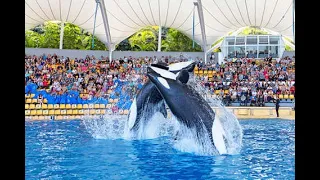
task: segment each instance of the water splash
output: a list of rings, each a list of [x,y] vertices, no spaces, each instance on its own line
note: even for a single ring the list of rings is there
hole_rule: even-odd
[[[170,137],[173,140],[170,142],[175,149],[184,152],[193,153],[199,155],[217,155],[219,154],[215,148],[212,148],[211,141],[208,137],[198,137],[195,129],[188,128],[177,120],[174,116],[170,116],[166,119],[160,112],[156,112],[148,121],[140,121],[138,132],[132,132],[129,130],[128,119],[128,115],[111,115],[107,114],[99,117],[86,116],[82,121],[86,128],[93,138],[102,139],[121,139],[132,140],[151,139],[166,136]],[[215,121],[219,121],[224,132],[224,142],[226,145],[226,154],[239,154],[241,149],[243,132],[238,120],[232,112],[223,105],[220,99],[216,98],[212,98],[208,90],[201,86],[199,82],[192,75],[188,83],[192,86],[209,102],[210,106],[214,108],[215,114]],[[172,114],[169,108],[167,113]],[[178,132],[180,136],[176,136]]]

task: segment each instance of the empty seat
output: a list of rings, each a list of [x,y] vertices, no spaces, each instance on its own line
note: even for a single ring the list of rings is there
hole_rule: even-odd
[[[54,113],[56,115],[60,115],[61,114],[61,110],[60,109],[56,109]]]
[[[112,103],[113,103],[114,100],[113,99],[109,99],[109,102]]]
[[[39,101],[36,99],[32,99],[32,102],[30,103],[37,103]]]
[[[25,104],[25,109],[29,109],[29,104]]]
[[[53,104],[48,104],[48,109],[54,109]]]
[[[35,109],[35,104],[30,104],[29,107],[29,109]]]
[[[32,99],[28,98],[27,100],[26,98],[26,103],[29,104],[32,102]]]
[[[78,110],[78,114],[81,115],[85,114],[84,113],[84,110]]]
[[[48,105],[46,104],[42,104],[41,108],[44,109],[48,109]]]
[[[30,114],[30,110],[25,110],[25,116],[29,116]]]
[[[51,109],[51,111],[50,109],[48,115],[55,115],[55,110]]]
[[[107,93],[107,94],[111,94],[112,92],[112,90],[108,90]]]
[[[90,109],[89,113],[90,115],[94,115],[95,114],[95,110],[94,109]]]
[[[124,115],[122,114],[124,113],[122,109],[120,109],[119,112],[120,115]]]
[[[289,99],[289,96],[290,95],[286,94],[282,97],[285,99]]]
[[[71,108],[74,109],[78,108],[77,107],[77,105],[76,104],[72,104]]]
[[[77,109],[82,109],[83,108],[82,104],[77,104]]]
[[[45,116],[41,116],[43,115],[39,116],[38,115],[38,120],[46,120]]]
[[[47,104],[48,102],[46,98],[45,100],[44,98],[43,103]]]
[[[42,115],[42,110],[37,110],[37,115]]]
[[[31,111],[30,115],[33,116],[35,116],[37,114],[37,110],[31,110]]]
[[[280,94],[279,97],[279,99],[284,99],[284,95],[282,94]]]
[[[61,110],[61,115],[66,115],[67,114],[66,110]]]
[[[97,109],[99,109],[100,105],[99,107],[99,104],[94,104],[94,108]]]
[[[294,95],[292,94],[290,95],[289,96],[289,97],[291,100],[294,99]]]
[[[35,108],[37,109],[41,109],[41,104],[36,104]]]
[[[125,109],[127,110],[124,110],[124,114],[127,115],[129,114],[129,110]]]
[[[66,108],[65,104],[60,104],[60,109],[65,109]]]
[[[68,109],[67,111],[67,115],[72,115],[73,114],[73,110],[72,109]]]
[[[59,104],[54,104],[54,109],[59,109]]]
[[[105,113],[106,115],[106,110],[104,109],[103,108],[100,112],[100,114],[104,115]]]
[[[88,109],[89,108],[88,104],[84,104],[83,107],[83,109]]]
[[[100,104],[99,107],[100,109],[104,109],[105,108],[105,104]]]
[[[31,98],[35,97],[35,94],[31,94],[30,97]]]
[[[79,114],[78,113],[78,110],[74,109],[73,111],[72,109],[72,114],[75,115]]]
[[[66,109],[71,109],[71,104],[66,104]]]
[[[25,94],[25,98],[30,98],[30,94]]]
[[[101,112],[99,109],[96,109],[95,112],[95,114],[99,115]]]
[[[55,116],[55,120],[62,120],[63,118],[63,116],[59,115],[57,116]]]
[[[89,110],[87,109],[85,110],[83,110],[83,114],[86,115],[90,114],[89,113]]]
[[[89,105],[89,109],[93,109],[94,108],[94,104],[89,104],[88,107]]]
[[[107,107],[109,109],[113,106],[111,104],[107,104],[106,108]]]
[[[39,120],[39,117],[35,115],[35,116],[32,117],[32,120]]]
[[[49,113],[49,111],[47,110],[43,110],[42,114],[43,112],[43,115],[48,115]]]

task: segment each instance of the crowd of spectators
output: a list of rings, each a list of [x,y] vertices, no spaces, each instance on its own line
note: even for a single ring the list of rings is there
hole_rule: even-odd
[[[57,96],[74,92],[78,92],[83,100],[88,100],[100,98],[109,99],[111,94],[116,98],[125,95],[127,100],[133,99],[135,95],[147,80],[146,71],[146,67],[150,64],[160,61],[168,63],[186,60],[184,57],[147,57],[135,58],[131,56],[113,60],[109,63],[108,57],[103,57],[97,58],[93,56],[87,56],[84,58],[79,58],[71,59],[68,57],[46,54],[40,56],[32,55],[25,55],[25,85],[32,84],[36,84],[38,91],[44,90],[52,96]],[[226,104],[237,101],[254,105],[262,105],[266,102],[270,102],[275,94],[294,94],[295,90],[295,75],[294,71],[295,67],[295,58],[286,57],[279,60],[268,58],[261,60],[257,60],[250,58],[243,58],[225,59],[223,63],[212,63],[204,64],[203,60],[198,58],[196,70],[211,70],[215,72],[212,79],[205,75],[196,77],[202,84],[205,87],[214,94],[215,90],[221,90],[217,95],[225,100]],[[246,100],[242,101],[243,96]]]
[[[196,77],[201,81],[203,86],[209,89],[213,93],[219,90],[217,96],[224,100],[226,104],[230,104],[232,102],[241,102],[240,106],[249,104],[255,106],[263,106],[267,102],[273,102],[274,97],[278,95],[295,95],[295,57],[290,58],[286,57],[279,59],[273,59],[269,57],[262,60],[258,60],[253,58],[243,58],[225,59],[223,63],[219,64],[220,63],[205,64],[201,62],[197,64],[197,69],[202,70],[210,70],[214,72],[211,82],[208,74]]]

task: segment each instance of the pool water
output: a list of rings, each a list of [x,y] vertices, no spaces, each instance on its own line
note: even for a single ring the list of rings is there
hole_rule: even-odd
[[[295,179],[295,122],[291,120],[241,120],[240,123],[243,129],[243,146],[239,155],[208,156],[201,156],[190,153],[181,152],[173,148],[170,137],[162,137],[153,139],[141,140],[128,140],[118,139],[114,140],[106,139],[95,139],[89,134],[81,121],[58,121],[36,122],[25,122],[26,137],[25,144],[26,148],[25,155],[25,178],[28,179]]]

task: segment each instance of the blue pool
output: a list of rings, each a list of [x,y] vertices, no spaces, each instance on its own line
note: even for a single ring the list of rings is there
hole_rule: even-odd
[[[170,139],[166,137],[144,140],[125,140],[95,139],[89,134],[81,121],[59,121],[37,122],[25,122],[26,137],[25,144],[26,148],[25,155],[25,175],[26,179],[295,179],[295,126],[294,121],[284,120],[241,120],[240,123],[243,129],[243,147],[239,155],[215,156],[200,156],[189,153],[183,153],[173,148]]]

